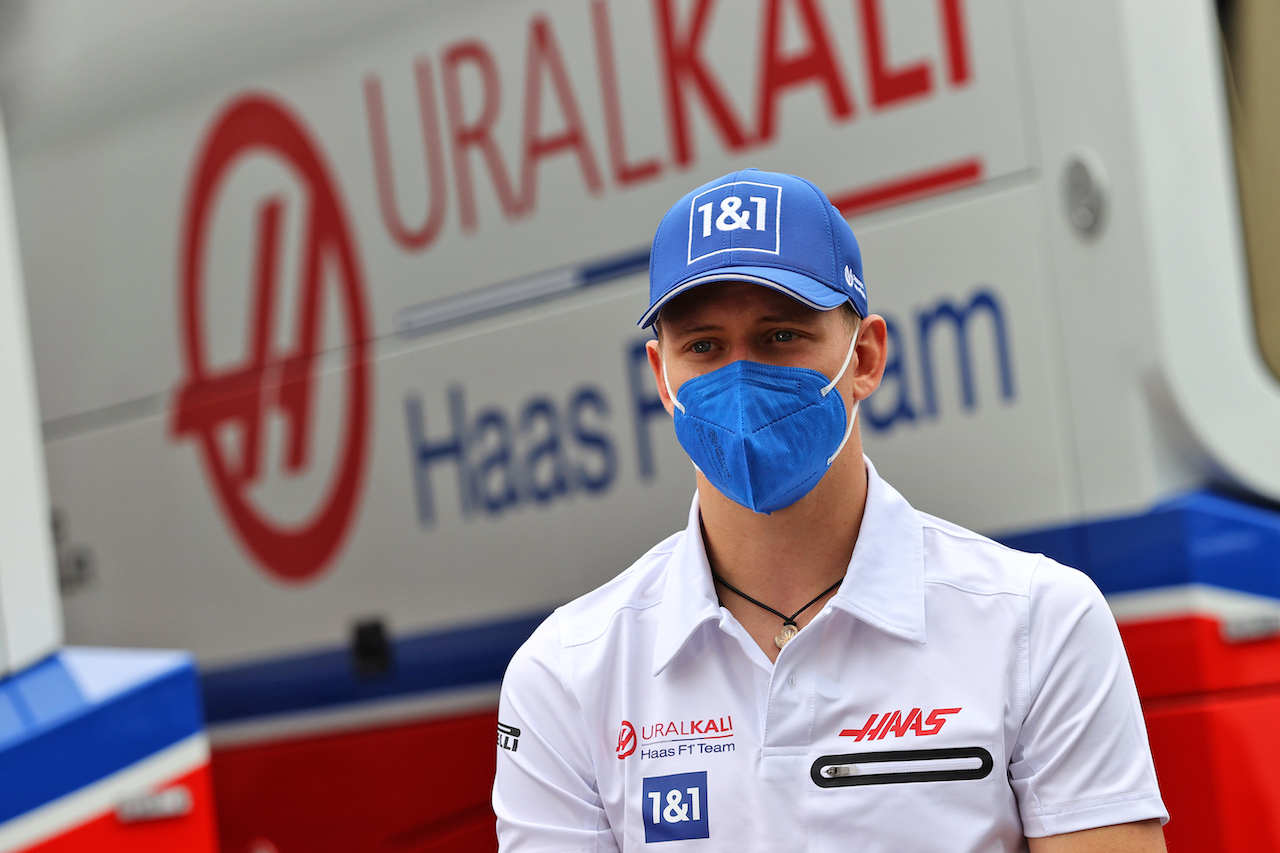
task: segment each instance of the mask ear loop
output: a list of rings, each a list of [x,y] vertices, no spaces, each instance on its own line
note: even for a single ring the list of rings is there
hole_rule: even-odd
[[[830,383],[821,389],[821,394],[824,398],[834,389],[835,385],[839,382],[851,361],[856,345],[861,324],[855,331],[850,346],[840,370]],[[855,399],[849,414],[846,431],[835,451],[826,461],[828,467],[840,453],[851,435],[860,401]]]
[[[667,374],[667,368],[665,358],[662,363],[663,380],[670,399],[671,399],[673,404],[681,414],[685,414],[685,406],[679,402],[671,388]],[[695,470],[701,473],[701,468],[695,463],[690,460]]]
[[[677,399],[671,388],[667,374],[667,368],[665,360],[663,358],[662,365],[663,379],[667,392],[674,406],[683,414],[685,414],[685,407]],[[846,359],[846,364],[848,363]]]

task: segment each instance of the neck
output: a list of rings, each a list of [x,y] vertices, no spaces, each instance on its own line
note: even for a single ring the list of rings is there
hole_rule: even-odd
[[[856,433],[813,491],[793,505],[770,515],[757,514],[718,493],[699,473],[698,478],[703,536],[711,566],[728,583],[777,610],[790,614],[845,575],[858,536],[867,498],[867,475]],[[771,640],[781,626],[778,618],[722,589],[721,599],[773,659],[778,654]],[[825,599],[807,610],[797,621],[801,627],[819,611]]]

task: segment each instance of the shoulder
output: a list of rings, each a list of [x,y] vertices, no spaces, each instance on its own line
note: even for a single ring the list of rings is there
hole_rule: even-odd
[[[923,535],[926,584],[940,584],[980,595],[1009,594],[1027,596],[1040,563],[1046,560],[1043,556],[1016,550],[958,525],[919,511]]]
[[[1104,599],[1091,579],[1081,571],[1061,564],[1043,555],[1020,551],[948,521],[920,512],[926,561],[926,583],[940,583],[981,594],[1020,594],[1041,603],[1060,603],[1073,601],[1104,604]]]

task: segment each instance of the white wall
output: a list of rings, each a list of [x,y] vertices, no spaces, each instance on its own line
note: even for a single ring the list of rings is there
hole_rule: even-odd
[[[3,126],[0,122],[0,646],[0,678],[27,665],[54,650],[61,642],[62,626],[56,585],[43,448],[41,439],[17,239]]]

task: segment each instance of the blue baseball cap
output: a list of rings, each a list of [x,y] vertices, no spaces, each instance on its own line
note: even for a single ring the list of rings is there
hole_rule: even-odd
[[[650,305],[637,324],[650,327],[667,301],[699,285],[721,281],[745,281],[771,287],[816,310],[831,310],[848,301],[861,318],[869,314],[860,251],[850,226],[818,187],[804,178],[746,168],[705,184],[682,198],[664,216],[655,235],[650,256]]]

